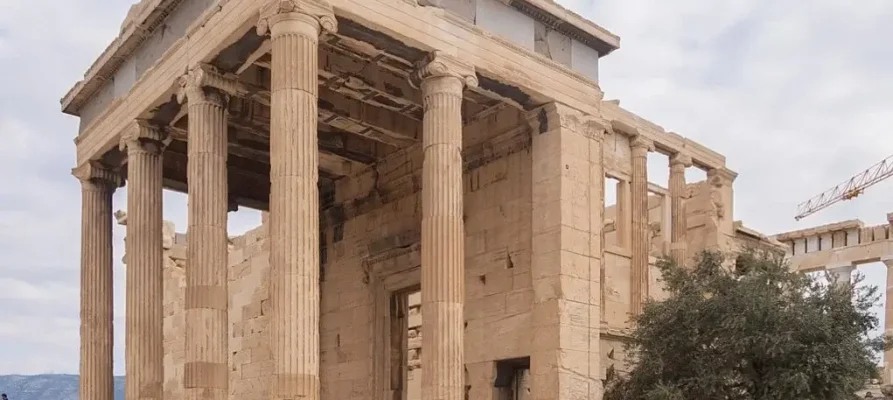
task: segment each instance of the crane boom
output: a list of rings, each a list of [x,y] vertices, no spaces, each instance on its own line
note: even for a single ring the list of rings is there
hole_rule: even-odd
[[[828,190],[802,203],[798,204],[795,219],[798,221],[803,218],[843,200],[849,200],[858,196],[867,188],[889,177],[893,176],[893,154],[887,158],[874,165],[866,170]]]

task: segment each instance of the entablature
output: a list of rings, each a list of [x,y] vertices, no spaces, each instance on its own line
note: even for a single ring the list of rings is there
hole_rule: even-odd
[[[475,96],[509,102],[519,108],[531,109],[552,101],[558,101],[591,115],[597,115],[602,94],[596,83],[551,60],[456,20],[443,10],[390,0],[331,0],[339,25],[335,40],[361,47],[381,71],[409,66],[431,51],[436,50],[459,57],[474,66],[481,86],[468,93]],[[113,101],[83,129],[78,140],[78,164],[99,157],[116,144],[116,137],[130,121],[136,118],[152,118],[154,112],[167,106],[175,92],[175,82],[183,72],[203,63],[213,63],[219,67],[223,56],[241,42],[261,51],[252,57],[263,57],[266,51],[262,50],[264,39],[253,32],[261,4],[253,0],[230,0],[209,8],[198,20],[191,24],[185,35],[172,44],[154,64],[138,77],[126,93]],[[240,64],[230,71],[247,77],[252,72],[243,70],[247,60],[239,59]],[[407,92],[403,104],[417,110],[412,93]],[[344,54],[330,51],[331,60],[343,59]],[[355,80],[345,82],[345,86],[364,84]],[[387,101],[387,96],[378,96],[378,100]],[[263,64],[263,60],[255,59],[257,65]]]
[[[692,140],[675,133],[666,131],[661,127],[621,107],[617,100],[602,101],[601,108],[601,115],[604,120],[611,121],[615,131],[628,136],[635,136],[640,135],[654,143],[655,150],[670,156],[678,154],[684,154],[690,156],[693,165],[706,170],[725,170],[734,179],[735,173],[724,167],[726,161],[724,156]]]

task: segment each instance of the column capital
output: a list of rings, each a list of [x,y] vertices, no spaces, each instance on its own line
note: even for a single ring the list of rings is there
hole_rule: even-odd
[[[564,128],[583,135],[588,138],[600,141],[604,139],[604,135],[608,130],[608,122],[599,118],[591,116],[573,108],[558,102],[553,102],[542,106],[528,113],[527,118],[533,132],[540,134],[559,128]]]
[[[728,169],[724,167],[722,168],[712,168],[707,171],[707,177],[709,181],[719,180],[720,182],[731,183],[737,178],[737,173]]]
[[[258,35],[264,36],[268,34],[275,36],[284,33],[292,32],[297,33],[307,29],[307,27],[294,24],[288,24],[280,25],[279,22],[291,21],[295,22],[309,19],[314,22],[315,36],[319,36],[322,32],[333,33],[337,32],[337,21],[331,4],[324,0],[274,0],[261,9],[257,29]]]
[[[634,150],[638,149],[643,150],[641,154],[645,154],[648,152],[653,152],[655,149],[653,141],[640,134],[633,137],[630,141],[630,147]]]
[[[178,85],[177,100],[182,104],[188,101],[199,102],[209,102],[221,107],[226,106],[229,99],[227,94],[241,94],[249,91],[236,80],[218,73],[215,67],[205,64],[201,64],[194,67],[178,79]]]
[[[108,186],[113,189],[121,186],[123,182],[121,174],[101,164],[97,161],[89,161],[71,170],[72,174],[83,183],[95,183]]]
[[[451,55],[439,50],[430,53],[416,65],[416,69],[412,74],[410,78],[411,85],[420,88],[422,83],[430,79],[449,77],[457,78],[461,83],[468,87],[474,87],[478,86],[478,81],[473,65],[466,63],[455,56]]]
[[[119,144],[119,149],[123,151],[132,152],[143,152],[155,154],[161,154],[166,146],[170,143],[171,139],[164,129],[145,120],[136,120],[121,136]]]
[[[693,164],[692,158],[689,155],[681,153],[676,153],[669,158],[669,163],[671,167],[677,167],[681,166],[683,168],[687,168],[692,166]]]

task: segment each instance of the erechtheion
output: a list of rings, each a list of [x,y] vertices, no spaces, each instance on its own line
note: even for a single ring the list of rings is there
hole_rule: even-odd
[[[683,260],[702,249],[728,249],[753,243],[783,249],[781,243],[748,229],[733,219],[733,173],[722,155],[604,100],[598,82],[598,63],[619,47],[619,37],[547,0],[144,0],[132,8],[118,36],[62,101],[64,112],[80,117],[75,174],[83,187],[81,399],[112,400],[112,194],[126,182],[127,214],[117,215],[126,226],[126,400],[147,399],[600,399],[606,370],[625,370],[623,347],[631,315],[640,312],[645,298],[662,296],[654,260],[665,254]],[[162,189],[188,193],[188,225],[180,235],[162,220]],[[264,225],[239,238],[227,236],[227,213],[240,207],[264,210]],[[648,154],[667,156],[668,189],[648,181]],[[686,168],[707,171],[705,181],[686,182]]]

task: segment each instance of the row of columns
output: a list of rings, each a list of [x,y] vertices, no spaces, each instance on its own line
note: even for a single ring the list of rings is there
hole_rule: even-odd
[[[639,315],[643,310],[644,304],[649,292],[649,263],[651,230],[649,226],[647,156],[649,152],[656,151],[653,142],[637,133],[630,139],[631,157],[631,178],[630,183],[631,223],[632,224],[630,286],[631,291],[630,310],[631,315]],[[685,170],[692,165],[691,157],[682,153],[677,153],[670,156],[669,160],[670,174],[669,179],[670,211],[670,257],[680,264],[687,262],[687,213],[685,203],[687,192],[685,176]]]
[[[317,115],[318,35],[337,29],[331,6],[319,1],[276,1],[262,11],[257,31],[272,36],[270,221],[271,227],[271,339],[274,363],[270,391],[272,399],[319,399],[319,247]],[[423,134],[424,151],[422,241],[422,308],[426,319],[423,335],[423,398],[460,400],[464,393],[464,242],[461,146],[462,134],[461,107],[464,87],[477,84],[473,67],[441,52],[433,52],[418,68],[411,81],[422,89],[424,105]],[[227,232],[227,100],[226,85],[199,67],[180,79],[179,99],[188,107],[188,234],[185,308],[186,316],[184,383],[186,399],[226,399],[228,395]],[[126,399],[161,399],[163,375],[162,252],[162,155],[166,140],[163,129],[138,120],[122,137],[122,149],[126,149],[128,186],[126,340]],[[80,399],[112,400],[112,194],[121,182],[118,174],[93,162],[72,171],[82,182],[81,376]]]

